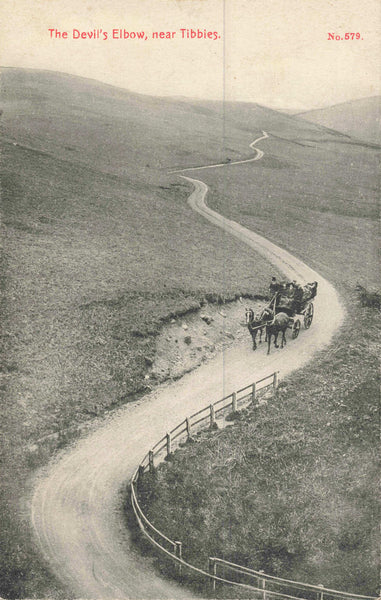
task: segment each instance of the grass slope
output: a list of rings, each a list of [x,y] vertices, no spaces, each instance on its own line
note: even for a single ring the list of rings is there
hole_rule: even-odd
[[[338,131],[371,143],[377,144],[381,143],[381,96],[376,96],[338,104],[330,107],[299,113],[299,116],[306,120]]]
[[[330,237],[317,224],[316,215],[330,219],[329,208],[316,212],[286,200],[266,204],[274,176],[282,198],[291,182],[297,181],[303,191],[315,188],[303,178],[307,172],[314,181],[315,163],[338,140],[337,135],[316,125],[251,104],[226,105],[224,124],[222,107],[219,103],[183,102],[137,95],[92,81],[56,73],[3,69],[1,77],[2,143],[3,259],[3,391],[1,428],[2,440],[2,496],[0,509],[2,554],[0,594],[11,597],[68,597],[46,572],[31,540],[27,523],[15,499],[25,495],[25,481],[36,466],[43,464],[67,438],[62,431],[77,435],[78,425],[123,402],[129,401],[146,390],[145,373],[155,351],[155,339],[162,323],[174,314],[197,308],[205,296],[227,298],[239,293],[264,293],[273,268],[194,214],[185,204],[190,187],[166,171],[172,167],[193,165],[251,156],[247,145],[265,129],[272,133],[271,153],[245,171],[225,168],[207,176],[212,187],[211,202],[245,224],[257,228],[310,258],[312,243],[314,260],[325,264],[326,273],[337,260],[328,246],[337,235],[337,222],[333,223]],[[362,237],[366,256],[372,239],[374,206],[370,201],[367,216],[343,215],[343,221]],[[347,138],[339,138],[341,149],[356,156],[371,151],[355,145]],[[338,239],[340,269],[346,273],[345,250]],[[367,180],[369,154],[364,154],[362,167]],[[249,202],[251,213],[242,212],[241,201]],[[274,211],[280,210],[280,219],[274,223]],[[360,198],[368,201],[368,187]],[[350,249],[359,247],[356,239]],[[357,270],[364,271],[359,260]]]
[[[196,215],[187,205],[188,187],[166,171],[176,164],[209,162],[226,155],[222,139],[222,107],[204,107],[132,94],[94,81],[46,72],[3,69],[1,75],[3,248],[2,386],[1,453],[2,478],[0,507],[2,559],[0,567],[0,594],[9,597],[59,597],[60,589],[45,570],[29,534],[27,508],[17,502],[25,495],[26,481],[35,468],[45,463],[56,449],[78,433],[78,427],[115,406],[132,400],[148,388],[145,376],[155,354],[156,336],[164,322],[174,315],[198,308],[203,298],[230,298],[239,293],[264,294],[273,268]],[[259,131],[230,124],[226,129],[229,148],[238,156],[248,140],[252,140]]]
[[[281,384],[277,397],[259,408],[246,411],[234,426],[217,433],[204,433],[195,443],[175,452],[171,461],[158,468],[154,481],[148,474],[141,489],[141,496],[148,518],[172,539],[183,540],[183,558],[203,569],[207,568],[208,556],[215,556],[281,577],[361,594],[377,596],[379,580],[379,523],[380,517],[378,497],[379,390],[377,341],[380,319],[373,309],[362,309],[357,306],[331,350],[319,356],[316,362]],[[353,335],[361,330],[367,334],[354,344]],[[171,565],[166,574],[174,573]],[[230,598],[232,590],[225,590]]]
[[[202,178],[211,188],[209,204],[219,212],[262,234],[306,261],[337,286],[347,306],[347,321],[328,352],[320,353],[315,362],[287,380],[275,401],[246,415],[242,422],[230,430],[203,436],[199,443],[177,452],[172,462],[158,469],[157,481],[147,482],[146,505],[149,517],[157,527],[174,539],[182,540],[185,557],[205,568],[208,556],[218,556],[278,575],[362,594],[376,594],[378,590],[379,546],[379,508],[377,502],[377,452],[379,421],[378,331],[380,326],[379,295],[367,293],[364,289],[376,290],[380,283],[376,249],[378,214],[378,151],[323,128],[309,131],[299,127],[300,119],[284,115],[281,127],[276,128],[276,114],[263,110],[261,125],[271,136],[260,144],[266,155],[258,162],[229,168],[229,188],[217,171],[203,171]],[[239,107],[232,107],[230,114],[235,121],[238,117]],[[255,112],[246,111],[246,121],[255,120]]]

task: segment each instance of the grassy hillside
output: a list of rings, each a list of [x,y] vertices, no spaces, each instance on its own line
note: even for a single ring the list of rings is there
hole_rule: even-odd
[[[57,594],[30,542],[26,517],[23,523],[17,499],[25,494],[25,483],[33,469],[47,461],[53,451],[78,433],[78,427],[115,406],[131,401],[148,389],[146,378],[155,353],[156,337],[163,323],[177,314],[196,309],[205,298],[228,299],[239,293],[264,294],[273,268],[259,258],[242,251],[241,245],[206,223],[187,206],[188,187],[174,176],[167,176],[167,168],[188,161],[198,164],[223,157],[221,107],[210,108],[140,96],[92,81],[53,73],[3,68],[1,77],[2,141],[3,270],[2,403],[1,437],[2,483],[0,543],[4,549],[0,575],[0,594],[9,597],[50,597]],[[253,134],[232,124],[226,128],[230,149],[239,156],[243,136],[250,140]]]
[[[358,282],[366,287],[377,285],[379,272],[376,254],[376,247],[379,207],[379,184],[378,173],[379,151],[332,134],[327,138],[325,130],[321,130],[320,137],[310,136],[307,130],[299,129],[299,119],[291,116],[294,128],[279,135],[272,127],[272,121],[263,116],[263,127],[269,134],[269,138],[260,143],[265,155],[261,161],[228,168],[229,188],[224,185],[216,171],[203,171],[203,179],[210,187],[209,203],[213,208],[255,230],[299,256],[313,266],[330,280],[353,286]],[[348,254],[352,258],[348,265]]]
[[[78,433],[77,427],[121,403],[131,401],[147,389],[146,375],[155,352],[156,335],[163,323],[174,315],[197,308],[205,298],[229,298],[238,293],[264,294],[273,268],[196,215],[185,204],[191,187],[166,171],[177,166],[189,166],[249,156],[248,144],[264,130],[270,132],[265,159],[249,166],[202,172],[211,188],[210,202],[221,211],[264,233],[313,263],[334,280],[334,263],[342,279],[348,273],[349,288],[365,269],[364,286],[375,271],[371,256],[375,210],[373,202],[376,184],[371,183],[373,152],[314,124],[255,105],[243,104],[222,106],[216,103],[174,101],[137,95],[92,81],[56,73],[3,69],[1,75],[2,189],[4,250],[2,279],[4,292],[2,373],[4,378],[0,429],[2,438],[1,544],[4,549],[0,575],[0,596],[22,597],[68,597],[45,569],[29,535],[28,521],[16,499],[25,495],[26,482],[35,468],[47,461],[56,448]],[[356,255],[360,237],[363,250],[362,259]],[[316,164],[324,165],[320,176],[316,174]],[[355,187],[361,172],[365,183]],[[333,197],[338,210],[330,211]],[[325,186],[332,190],[327,201]]]
[[[380,295],[365,292],[378,289],[380,284],[376,244],[378,229],[378,150],[322,128],[308,132],[297,117],[282,118],[282,130],[276,128],[276,114],[263,109],[261,123],[270,136],[259,144],[266,154],[261,161],[227,168],[228,187],[217,170],[202,171],[202,178],[211,188],[209,204],[223,214],[264,235],[306,261],[337,286],[347,307],[347,319],[330,349],[319,354],[313,363],[284,382],[276,400],[258,410],[249,411],[234,428],[201,436],[199,442],[175,453],[174,460],[158,469],[156,481],[147,481],[146,509],[153,523],[172,538],[182,540],[184,557],[205,568],[208,556],[217,556],[280,576],[364,594],[377,595],[379,578],[379,508],[377,494],[379,407],[378,335],[380,324]],[[247,125],[255,120],[255,112],[245,111]],[[239,107],[231,107],[232,119],[238,119]]]
[[[299,116],[309,121],[338,131],[371,143],[377,144],[381,144],[381,96],[376,96],[343,103],[325,108],[299,113]]]

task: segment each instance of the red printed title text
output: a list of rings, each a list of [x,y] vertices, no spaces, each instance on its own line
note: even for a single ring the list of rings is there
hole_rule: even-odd
[[[117,28],[107,31],[101,28],[89,30],[82,30],[74,28],[70,31],[63,31],[53,27],[48,29],[50,39],[59,40],[66,40],[70,39],[77,40],[98,40],[102,41],[111,40],[138,40],[147,41],[148,39],[157,40],[171,40],[175,39],[192,40],[208,40],[215,41],[222,38],[218,31],[213,31],[203,28],[181,28],[175,31],[159,31],[147,32],[143,30],[137,31],[133,31],[123,28]]]

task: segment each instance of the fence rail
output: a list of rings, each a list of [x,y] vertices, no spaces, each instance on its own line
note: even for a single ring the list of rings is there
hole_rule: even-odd
[[[263,571],[258,571],[232,563],[222,559],[209,557],[210,564],[215,565],[213,570],[218,574],[218,567],[221,566],[226,577],[226,570],[230,571],[236,574],[245,576],[256,580],[257,586],[262,588],[262,594],[268,595],[277,591],[271,589],[268,585],[279,587],[286,587],[287,590],[299,590],[304,593],[303,598],[308,598],[320,600],[339,599],[372,599],[372,597],[354,594],[350,594],[342,591],[326,588],[322,585],[314,585],[290,580],[265,574]]]
[[[275,395],[278,385],[278,371],[255,382],[201,409],[187,418],[159,440],[144,457],[133,475],[131,482],[131,504],[139,527],[144,536],[153,546],[177,565],[178,573],[182,574],[184,570],[197,574],[209,581],[214,592],[217,584],[224,584],[250,590],[250,593],[256,593],[253,597],[264,600],[376,600],[375,597],[358,595],[326,588],[322,585],[313,585],[284,579],[266,574],[262,571],[257,571],[214,557],[209,557],[208,569],[204,570],[194,566],[184,560],[182,554],[182,541],[172,540],[156,528],[145,515],[139,503],[137,488],[141,475],[147,471],[153,473],[155,469],[155,460],[160,454],[169,457],[175,448],[174,441],[179,444],[181,439],[190,439],[194,433],[207,427],[200,427],[200,423],[206,421],[211,428],[215,425],[218,414],[227,411],[234,413],[238,410],[238,406],[256,402],[259,392],[267,391],[270,387]]]

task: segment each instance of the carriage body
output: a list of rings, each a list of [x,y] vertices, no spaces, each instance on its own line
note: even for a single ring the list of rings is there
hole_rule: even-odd
[[[287,288],[281,289],[276,292],[269,306],[272,308],[275,314],[282,312],[288,315],[291,319],[289,327],[292,331],[293,340],[298,336],[301,326],[302,321],[306,330],[312,325],[314,309],[313,299],[316,297],[317,285],[315,281],[314,284],[308,284],[300,289],[299,298],[295,292],[291,293]]]

